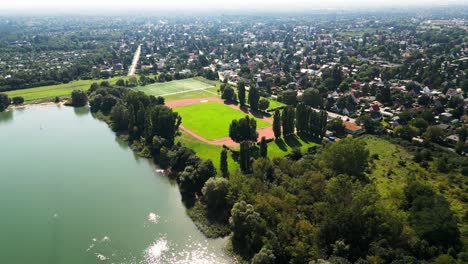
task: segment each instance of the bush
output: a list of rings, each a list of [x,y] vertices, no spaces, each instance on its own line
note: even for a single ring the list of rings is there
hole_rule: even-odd
[[[268,100],[264,98],[262,98],[261,100],[260,98],[259,105],[259,109],[263,111],[266,111],[264,110],[268,109],[270,103],[269,100]]]
[[[88,101],[88,99],[86,93],[80,90],[73,90],[72,94],[71,95],[71,105],[77,107],[81,107],[86,105]]]
[[[13,104],[18,105],[20,105],[24,103],[24,98],[20,96],[15,96],[17,97],[13,97],[12,102],[13,100]]]
[[[0,112],[1,112],[7,109],[10,103],[10,98],[5,94],[1,94],[0,92]]]

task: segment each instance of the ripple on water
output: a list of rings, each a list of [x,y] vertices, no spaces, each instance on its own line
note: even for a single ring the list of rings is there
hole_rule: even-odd
[[[122,251],[116,248],[114,244],[109,237],[105,236],[101,239],[93,238],[91,243],[86,251],[92,253],[99,261],[111,261],[112,263],[127,264],[164,264],[168,263],[181,264],[212,264],[225,263],[226,260],[220,255],[212,251],[209,247],[209,242],[206,240],[201,242],[192,240],[194,239],[190,235],[184,243],[185,244],[179,245],[167,239],[167,235],[162,235],[152,243],[138,256],[134,255],[137,252]]]
[[[198,243],[193,242],[191,238],[188,239],[187,244],[180,248],[177,253],[174,252],[177,246],[175,243],[171,243],[164,237],[159,239],[149,246],[145,251],[145,256],[142,264],[160,264],[164,263],[187,264],[214,264],[223,263],[223,259],[218,255],[209,251],[208,242]]]
[[[151,212],[151,214],[150,212],[147,218],[149,222],[156,224],[159,222],[160,216],[155,213]]]

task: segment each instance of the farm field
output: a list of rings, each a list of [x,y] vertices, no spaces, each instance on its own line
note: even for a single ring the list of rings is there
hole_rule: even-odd
[[[142,91],[149,95],[160,96],[182,93],[193,91],[202,90],[213,87],[214,86],[210,84],[193,78],[189,79],[179,80],[162,83],[158,83],[139,87],[135,88],[137,90]]]
[[[76,89],[83,90],[89,89],[90,85],[95,82],[99,83],[103,81],[109,81],[113,86],[118,79],[125,79],[125,77],[114,77],[114,78],[98,80],[79,80],[64,84],[46,86],[34,88],[23,89],[5,92],[9,97],[22,96],[25,100],[25,102],[30,103],[35,102],[48,101],[52,100],[56,97],[69,97],[72,91]]]
[[[228,137],[229,126],[232,120],[243,118],[246,114],[238,110],[236,110],[230,107],[217,102],[206,102],[204,103],[194,104],[175,108],[175,111],[179,113],[182,117],[182,124],[185,128],[189,129],[195,133],[208,140],[213,140]],[[271,125],[271,124],[263,120],[256,118],[257,122],[257,128],[263,128]]]

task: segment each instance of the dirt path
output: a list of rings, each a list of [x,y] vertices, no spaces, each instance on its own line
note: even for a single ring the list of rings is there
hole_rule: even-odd
[[[190,105],[196,104],[204,102],[217,102],[223,104],[225,103],[222,99],[214,97],[209,97],[207,98],[198,98],[184,99],[175,101],[167,102],[166,106],[173,108]],[[215,145],[224,145],[232,147],[234,146],[238,146],[239,144],[235,142],[229,137],[219,139],[211,141],[206,139],[181,125],[180,128],[190,135],[203,142],[208,144]],[[272,125],[267,127],[261,128],[257,130],[259,137],[259,141],[263,137],[268,139],[274,137],[274,132],[273,134]],[[247,114],[244,110],[239,107],[240,106],[227,104],[226,105],[236,110],[241,111]],[[273,123],[273,119],[266,117],[256,117],[263,120],[271,124]]]

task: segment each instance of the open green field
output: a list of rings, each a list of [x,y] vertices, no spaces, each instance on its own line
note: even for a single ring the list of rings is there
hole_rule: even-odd
[[[220,174],[220,156],[223,146],[207,144],[195,138],[183,131],[180,137],[177,137],[177,141],[181,143],[185,146],[195,151],[198,156],[203,159],[210,159]],[[233,172],[239,169],[239,165],[232,157],[232,155],[228,155],[228,167],[230,172]]]
[[[191,78],[192,79],[177,80],[163,83],[159,83],[138,87],[137,86],[136,90],[142,91],[149,95],[160,96],[170,95],[172,94],[183,93],[198,90],[203,90],[214,86],[210,84],[205,82],[204,82]]]
[[[246,114],[238,110],[236,110],[230,107],[217,102],[208,102],[197,104],[184,106],[175,108],[175,111],[179,113],[182,117],[182,122],[183,126],[208,140],[214,140],[227,137],[229,133],[229,126],[232,120],[243,118]],[[256,118],[257,122],[257,128],[263,128],[271,125],[271,124],[263,120]]]
[[[9,97],[22,96],[25,100],[25,101],[30,103],[33,102],[50,101],[57,97],[69,97],[72,91],[76,89],[85,90],[89,89],[90,85],[95,82],[99,83],[103,81],[109,81],[113,85],[119,79],[124,79],[127,77],[114,77],[104,80],[79,80],[70,82],[70,83],[33,88],[23,89],[6,92]]]

